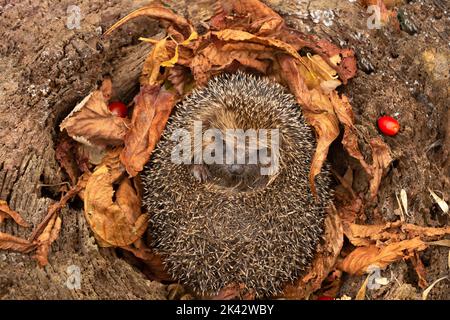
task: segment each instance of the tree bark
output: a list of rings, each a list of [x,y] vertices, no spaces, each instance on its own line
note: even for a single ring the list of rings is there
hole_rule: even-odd
[[[112,74],[115,81],[115,96],[129,99],[136,91],[143,60],[150,49],[149,45],[137,42],[138,36],[153,36],[160,31],[157,22],[144,18],[123,28],[108,39],[101,40],[101,34],[118,19],[131,11],[148,3],[148,1],[85,1],[67,1],[32,1],[33,5],[23,1],[0,1],[0,31],[5,36],[0,46],[2,76],[0,82],[0,199],[7,201],[11,208],[19,212],[33,227],[37,226],[46,214],[48,206],[58,200],[58,186],[48,187],[65,181],[60,168],[55,159],[55,141],[59,123],[77,103],[93,89],[104,74]],[[0,251],[0,299],[166,299],[165,286],[145,278],[141,272],[116,256],[114,249],[102,249],[97,246],[81,209],[69,206],[60,213],[63,221],[60,236],[52,246],[47,267],[40,268],[30,255]],[[0,226],[0,231],[24,238],[30,237],[32,229],[18,227],[9,219]],[[68,5],[78,4],[82,18],[79,30],[67,28]],[[81,281],[79,288],[69,283],[78,267]]]

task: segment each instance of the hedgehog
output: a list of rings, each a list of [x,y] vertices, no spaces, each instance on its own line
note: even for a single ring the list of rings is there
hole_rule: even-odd
[[[330,172],[327,164],[315,180],[317,195],[311,193],[308,176],[315,147],[315,137],[302,115],[301,110],[294,97],[282,86],[267,78],[238,71],[233,74],[221,74],[211,79],[204,87],[196,89],[177,106],[151,159],[142,172],[144,190],[143,203],[151,217],[148,232],[151,248],[162,257],[166,269],[173,278],[203,298],[213,296],[228,285],[237,284],[243,285],[257,297],[270,297],[281,293],[285,284],[293,282],[308,270],[324,232],[324,218],[332,197]],[[266,138],[253,143],[244,136],[245,143],[229,143],[243,136],[227,134],[237,132],[269,133]],[[262,152],[268,155],[264,161],[254,161],[253,155]],[[195,138],[195,124],[200,125],[200,140]],[[208,164],[200,155],[211,150]],[[227,160],[225,153],[231,153],[230,148],[236,152]],[[205,135],[212,130],[210,140]]]

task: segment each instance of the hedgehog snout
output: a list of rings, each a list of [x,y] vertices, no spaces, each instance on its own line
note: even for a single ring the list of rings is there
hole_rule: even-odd
[[[239,175],[243,173],[245,169],[243,164],[233,164],[228,166],[227,165],[227,170],[228,170],[230,174],[235,175]]]

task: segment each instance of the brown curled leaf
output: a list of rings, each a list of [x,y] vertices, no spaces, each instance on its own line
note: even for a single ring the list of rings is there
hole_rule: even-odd
[[[340,264],[340,269],[350,274],[356,274],[360,275],[367,272],[369,266],[376,266],[383,269],[390,264],[403,258],[409,258],[417,251],[421,251],[427,248],[427,244],[418,237],[413,239],[396,242],[380,248],[375,245],[366,246],[357,248],[348,255]]]
[[[162,261],[162,257],[155,253],[149,248],[146,245],[142,239],[138,239],[136,242],[131,245],[124,247],[120,247],[123,249],[133,253],[135,257],[140,258],[145,265],[144,269],[144,273],[153,280],[162,281],[171,281],[171,276],[167,272]]]
[[[66,130],[68,135],[79,142],[90,145],[106,146],[107,145],[117,145],[122,143],[129,126],[129,120],[125,118],[117,117],[110,112],[103,94],[99,89],[90,94],[74,108],[72,112],[66,117],[60,125],[61,130]]]
[[[284,25],[284,21],[282,17],[266,5],[257,0],[250,0],[244,1],[234,0],[228,1],[222,0],[220,3],[220,7],[216,14],[211,18],[210,23],[212,29],[221,30],[229,28],[237,29],[238,28],[243,28],[257,35],[269,35],[276,31]],[[233,16],[233,19],[227,19],[227,16]]]
[[[216,46],[216,44],[212,43],[195,55],[190,64],[191,70],[197,85],[200,86],[205,85],[211,76],[221,72],[232,66],[234,62],[238,62],[240,65],[254,69],[265,74],[269,65],[268,61],[263,61],[259,59],[262,55],[266,55],[266,47],[262,45],[251,46],[252,44],[241,43],[232,45],[231,44],[227,44],[220,48]]]
[[[296,98],[302,109],[304,117],[309,124],[314,127],[317,137],[317,146],[312,161],[310,173],[310,184],[313,194],[316,194],[315,183],[315,176],[319,174],[327,155],[330,144],[336,139],[339,134],[339,124],[332,105],[329,96],[316,89],[309,90],[300,71],[297,63],[293,58],[286,55],[280,55],[278,60],[281,68],[281,75],[282,79],[290,89]]]
[[[112,33],[113,31],[129,21],[142,16],[146,16],[155,19],[168,21],[173,25],[180,29],[187,38],[191,34],[193,30],[192,25],[185,18],[178,15],[169,9],[156,5],[151,5],[136,10],[132,12],[117,22],[106,31],[104,35],[106,36]]]
[[[68,176],[70,180],[71,185],[75,185],[80,174],[80,170],[76,158],[76,154],[75,156],[77,146],[77,142],[72,139],[65,134],[62,139],[57,144],[55,152],[55,156],[57,160],[60,165],[64,170]]]
[[[367,246],[373,244],[378,244],[381,242],[398,242],[402,240],[415,238],[417,237],[424,241],[431,241],[439,239],[446,235],[450,234],[450,227],[437,228],[431,227],[423,227],[411,224],[406,224],[401,221],[389,222],[384,224],[364,225],[347,222],[349,221],[344,221],[344,233],[351,243],[355,246]]]
[[[30,227],[30,224],[23,219],[18,212],[15,211],[10,209],[6,201],[2,200],[0,200],[0,225],[5,219],[10,218],[12,218],[17,224],[23,227]]]
[[[366,162],[359,148],[358,143],[358,139],[355,127],[354,126],[354,116],[352,108],[347,96],[343,95],[341,97],[335,92],[331,92],[331,100],[336,114],[340,122],[344,127],[344,135],[342,141],[343,146],[349,154],[349,155],[358,160],[369,176],[373,175],[370,166]]]
[[[120,156],[121,160],[130,176],[134,177],[140,172],[148,161],[152,152],[160,138],[160,137],[173,108],[178,99],[176,93],[167,90],[158,86],[143,86],[140,92],[135,99],[135,108],[132,116],[131,127],[125,138],[125,146]]]
[[[61,225],[62,221],[58,215],[54,215],[47,225],[44,230],[41,234],[37,239],[36,244],[37,242],[37,248],[36,253],[34,257],[38,262],[41,267],[47,266],[48,262],[48,256],[50,249],[52,243],[57,239],[61,229]]]
[[[141,202],[131,184],[128,178],[123,178],[115,195],[116,200],[113,203],[113,179],[110,169],[105,165],[100,165],[94,172],[88,180],[84,194],[84,209],[85,216],[94,233],[98,237],[109,245],[125,247],[135,242],[140,238],[147,228],[148,224],[148,216],[140,211]]]
[[[266,50],[278,50],[286,53],[290,55],[300,61],[303,61],[303,59],[294,48],[290,45],[282,41],[275,38],[267,37],[257,36],[251,33],[239,30],[226,29],[215,32],[212,32],[212,35],[223,41],[227,42],[236,41],[247,43],[252,43],[261,44],[267,47]],[[275,57],[275,51],[274,53],[274,59]]]
[[[27,253],[33,250],[36,246],[36,245],[28,240],[16,237],[9,234],[3,233],[0,232],[0,250],[9,250],[23,253]]]
[[[419,287],[423,289],[427,288],[429,284],[428,283],[426,279],[426,270],[424,265],[418,253],[416,251],[411,259],[412,264],[415,270],[419,280],[418,283]]]
[[[372,152],[372,156],[373,162],[371,167],[372,171],[372,177],[370,181],[370,195],[372,200],[374,200],[377,194],[382,178],[386,171],[386,170],[392,161],[390,154],[390,149],[388,145],[380,138],[375,138],[370,141],[370,145]]]

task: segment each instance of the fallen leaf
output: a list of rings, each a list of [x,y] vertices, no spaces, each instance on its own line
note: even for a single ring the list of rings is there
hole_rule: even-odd
[[[153,150],[158,142],[173,108],[177,100],[177,95],[173,92],[157,86],[143,86],[136,98],[136,102],[132,117],[131,125],[130,129],[125,138],[125,146],[121,154],[120,158],[130,176],[134,177],[140,172],[148,161]]]
[[[269,61],[261,58],[263,57],[267,57],[268,54],[266,46],[258,44],[235,43],[231,44],[226,44],[220,47],[213,43],[211,43],[200,51],[198,51],[189,64],[197,86],[204,86],[210,78],[212,76],[230,68],[236,62],[243,66],[256,70],[261,73],[265,74],[269,66]]]
[[[427,248],[427,244],[417,237],[413,239],[400,241],[401,242],[392,243],[382,248],[378,248],[377,246],[373,245],[357,248],[348,255],[340,264],[340,269],[350,274],[362,274],[366,272],[368,267],[373,265],[383,269],[390,264],[403,258],[409,258],[414,252],[423,250]]]
[[[99,165],[101,162],[107,151],[105,147],[98,146],[92,145],[92,146],[84,144],[78,144],[77,147],[77,156],[79,159],[78,163],[80,163],[80,167],[86,163],[86,162],[91,165]]]
[[[433,227],[425,227],[419,226],[412,224],[405,224],[401,225],[401,231],[408,233],[409,237],[414,237],[419,236],[422,240],[426,241],[430,241],[435,240],[442,236],[450,234],[450,226],[448,227],[437,228]]]
[[[75,153],[77,146],[77,142],[72,139],[65,134],[62,139],[57,144],[55,152],[55,156],[57,160],[60,165],[64,170],[70,179],[71,185],[75,185],[80,174],[80,170],[77,163]]]
[[[246,44],[255,43],[264,45],[267,49],[265,50],[276,50],[280,52],[284,52],[290,55],[296,59],[300,62],[305,63],[304,58],[300,56],[298,52],[289,44],[275,38],[267,37],[257,36],[251,33],[245,31],[229,29],[226,29],[210,33],[216,37],[220,40],[227,42],[242,42]],[[274,57],[276,53],[275,51]]]
[[[422,261],[418,253],[416,251],[411,259],[412,264],[415,270],[419,280],[418,283],[419,287],[423,289],[427,287],[428,283],[426,279],[426,271]]]
[[[54,215],[38,238],[36,242],[37,244],[37,248],[36,253],[34,257],[38,262],[41,267],[48,265],[48,256],[51,244],[58,238],[59,233],[61,229],[61,223],[62,223],[61,219],[58,215]]]
[[[381,138],[375,138],[370,141],[370,146],[372,150],[372,156],[373,162],[371,168],[372,173],[372,177],[370,181],[370,191],[371,199],[374,200],[377,194],[383,176],[385,171],[392,161],[390,154],[390,149],[388,145],[381,140]]]
[[[385,224],[371,225],[364,225],[352,223],[344,220],[343,223],[345,235],[354,246],[366,246],[382,242],[397,242],[402,240],[415,238],[418,237],[423,241],[430,241],[435,240],[445,235],[450,234],[450,227],[437,228],[431,227],[423,227],[411,224],[406,224],[401,221],[389,222]]]
[[[10,218],[12,218],[17,224],[23,227],[30,227],[29,223],[24,220],[20,215],[20,214],[15,211],[10,209],[6,201],[2,200],[0,200],[0,225],[5,219]]]
[[[23,253],[27,253],[33,250],[36,246],[36,245],[28,240],[20,238],[4,233],[0,232],[0,249],[3,250],[10,250],[19,252]]]
[[[370,275],[368,275],[362,285],[360,289],[359,289],[355,298],[355,300],[365,300],[366,295],[366,291],[368,282]]]
[[[140,212],[141,201],[137,196],[128,178],[122,179],[115,195],[115,202],[113,202],[114,189],[113,188],[113,181],[110,169],[105,165],[100,165],[94,172],[88,180],[84,194],[84,209],[85,216],[94,233],[102,240],[110,245],[124,247],[133,243],[141,237],[147,228],[148,224],[148,216]]]
[[[449,211],[449,207],[447,203],[442,199],[435,194],[431,189],[428,189],[435,202],[436,202],[444,213],[448,213]]]
[[[403,211],[406,216],[409,216],[408,211],[408,200],[406,192],[404,189],[401,189],[400,194],[401,203],[402,205]]]
[[[441,240],[429,242],[426,243],[429,245],[436,245],[441,246],[450,247],[450,239],[448,240]],[[449,267],[450,269],[450,266]]]
[[[30,237],[30,241],[32,242],[38,239],[39,237],[47,227],[50,222],[55,220],[54,218],[62,208],[66,206],[67,202],[77,195],[84,187],[83,183],[84,179],[80,178],[77,184],[73,187],[61,198],[59,202],[51,205],[48,208],[47,214],[41,222],[33,231]]]
[[[153,280],[160,281],[170,281],[171,277],[165,269],[161,256],[155,253],[149,248],[147,246],[142,239],[138,239],[137,241],[130,245],[125,247],[120,247],[123,249],[133,253],[135,257],[140,258],[145,265],[145,274]]]
[[[167,44],[168,43],[167,38],[163,38],[165,39],[160,40],[155,43],[153,48],[144,63],[143,68],[142,74],[140,80],[141,85],[155,85],[162,82],[164,80],[159,79],[160,75],[160,68],[163,62],[170,59],[170,52],[168,51]],[[140,38],[144,41],[145,39]]]
[[[347,96],[343,95],[341,97],[335,92],[331,92],[330,99],[333,105],[334,110],[340,122],[344,127],[344,135],[342,141],[344,147],[348,154],[359,161],[361,165],[369,176],[372,176],[372,170],[365,160],[359,148],[358,143],[358,138],[354,124],[354,116],[352,108]]]
[[[432,289],[435,285],[443,280],[448,279],[448,276],[444,276],[446,277],[442,277],[433,282],[428,288],[423,291],[422,296],[422,300],[427,300],[429,294]]]
[[[376,241],[383,240],[392,240],[397,241],[399,240],[396,236],[402,223],[401,221],[396,221],[378,225],[363,225],[344,222],[344,232],[346,236],[349,240],[354,246],[364,246],[376,243]],[[394,229],[394,231],[388,232],[385,231],[390,229]]]
[[[118,117],[112,114],[109,110],[102,92],[99,89],[90,94],[74,108],[72,112],[66,117],[60,125],[61,131],[65,129],[70,137],[79,142],[84,144],[101,146],[122,144],[129,125],[129,119]]]
[[[186,94],[192,90],[193,86],[193,78],[190,73],[188,69],[183,66],[177,65],[169,69],[168,73],[167,78],[173,86],[180,97]]]
[[[256,0],[238,1],[240,0],[228,0],[226,1],[219,1],[220,7],[210,21],[211,28],[220,30],[235,27],[235,28],[239,27],[244,28],[253,33],[260,35],[266,35],[271,34],[284,25],[284,20],[274,11],[260,1]],[[234,19],[227,19],[227,17],[234,17]]]
[[[104,98],[105,102],[108,103],[112,95],[113,91],[112,79],[109,77],[105,77],[102,82],[100,89]]]
[[[311,191],[316,196],[315,182],[315,178],[320,172],[327,155],[331,143],[336,139],[339,134],[338,120],[334,112],[333,106],[330,101],[329,98],[316,89],[309,91],[298,68],[297,63],[292,57],[285,55],[279,55],[278,60],[281,67],[282,77],[284,81],[288,86],[302,108],[303,114],[307,122],[313,126],[318,137],[317,142],[316,150],[313,157],[309,176]]]
[[[129,21],[142,16],[146,16],[152,18],[160,20],[164,20],[169,22],[180,31],[188,38],[194,30],[192,26],[185,18],[175,14],[174,12],[167,8],[157,5],[151,5],[136,10],[132,12],[117,22],[112,26],[105,32],[104,36],[110,35],[113,31]]]

